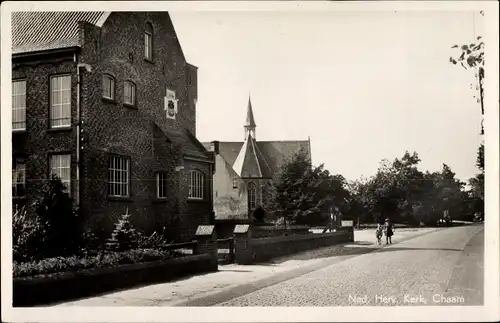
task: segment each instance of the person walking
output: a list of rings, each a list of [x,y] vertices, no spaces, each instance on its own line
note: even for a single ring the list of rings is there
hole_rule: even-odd
[[[386,218],[385,221],[384,226],[384,230],[386,238],[386,244],[392,244],[392,240],[391,238],[393,235],[394,230],[393,225],[389,218]]]

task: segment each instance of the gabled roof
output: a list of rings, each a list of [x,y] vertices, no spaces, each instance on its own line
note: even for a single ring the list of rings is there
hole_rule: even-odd
[[[247,137],[243,144],[239,153],[233,165],[233,169],[240,177],[245,178],[272,178],[272,174],[269,166],[264,156],[258,147],[256,142],[254,138],[249,133]]]
[[[59,12],[37,11],[31,11],[29,12],[16,12],[12,13],[12,54],[26,53],[31,52],[49,50],[79,46],[78,22],[85,21],[101,27],[111,12],[90,12],[86,11],[74,12]]]
[[[279,171],[281,166],[291,159],[299,150],[304,149],[308,154],[311,159],[311,155],[310,144],[309,140],[303,140],[299,141],[255,141],[256,145],[266,160],[272,173],[275,174]],[[219,153],[229,165],[234,165],[239,153],[242,149],[244,142],[224,142],[222,140],[219,144]],[[211,143],[203,143],[207,150],[211,149]]]

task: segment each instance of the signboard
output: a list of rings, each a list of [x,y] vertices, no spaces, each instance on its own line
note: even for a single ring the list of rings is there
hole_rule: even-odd
[[[353,227],[354,225],[354,221],[352,220],[342,220],[341,222],[341,226],[344,227]]]
[[[167,89],[166,91],[165,102],[165,106],[164,108],[166,112],[167,118],[171,119],[175,119],[178,112],[178,101],[176,97],[175,91],[174,91]]]

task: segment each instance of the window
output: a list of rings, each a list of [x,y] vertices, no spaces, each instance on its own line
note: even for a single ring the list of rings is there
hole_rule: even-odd
[[[26,130],[26,80],[17,80],[13,81],[12,88],[12,130]]]
[[[162,172],[161,173],[157,173],[157,197],[160,198],[166,198],[167,177],[166,173]]]
[[[202,172],[195,170],[196,171],[191,171],[188,173],[189,179],[189,193],[188,197],[192,199],[203,199],[204,193],[203,195],[204,187],[204,176]]]
[[[63,127],[67,127],[71,125],[71,76],[67,75],[65,76],[55,76],[51,78],[51,84],[50,89],[51,95],[50,118],[50,125],[52,128]]]
[[[135,106],[135,86],[132,82],[126,81],[124,84],[124,103],[130,105]]]
[[[71,169],[71,155],[67,154],[62,155],[50,155],[50,176],[56,175],[60,178],[68,193],[70,193]]]
[[[146,24],[145,37],[145,58],[151,60],[153,59],[153,28],[151,24],[149,23]]]
[[[249,212],[253,211],[256,208],[257,204],[257,189],[256,185],[252,182],[251,182],[247,184],[248,196],[248,202]]]
[[[112,156],[110,159],[109,172],[109,179],[110,177],[109,186],[109,195],[115,197],[129,197],[129,159],[125,157]]]
[[[17,158],[14,161],[13,165],[12,174],[12,196],[15,197],[21,197],[25,195],[25,167],[24,160]]]
[[[107,99],[114,100],[115,98],[115,82],[113,77],[109,75],[104,75],[103,78],[103,97]]]

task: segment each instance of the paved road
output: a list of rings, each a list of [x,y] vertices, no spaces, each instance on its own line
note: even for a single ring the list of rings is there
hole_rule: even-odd
[[[481,305],[483,301],[483,283],[484,229],[483,225],[472,225],[441,230],[385,247],[376,251],[335,263],[294,278],[266,287],[215,305],[217,306],[352,306],[451,305]]]

